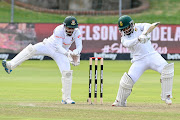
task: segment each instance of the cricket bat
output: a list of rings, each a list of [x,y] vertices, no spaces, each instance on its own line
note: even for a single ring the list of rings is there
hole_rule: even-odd
[[[152,24],[149,28],[144,34],[145,35],[146,35],[153,31],[154,28],[157,27],[160,23],[161,22],[156,22]]]

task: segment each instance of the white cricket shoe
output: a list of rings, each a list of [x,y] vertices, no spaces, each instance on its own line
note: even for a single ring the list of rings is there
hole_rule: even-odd
[[[10,65],[10,63],[9,63],[5,60],[2,61],[2,65],[5,69],[5,70],[9,75],[12,71]]]
[[[172,104],[172,100],[170,99],[170,95],[167,95],[165,101],[167,105],[171,105]]]
[[[61,103],[64,104],[75,104],[75,101],[71,99],[65,99],[67,100],[62,100]]]
[[[112,106],[117,107],[126,107],[127,102],[125,101],[124,103],[120,103],[120,101],[116,100],[115,101],[112,105]]]

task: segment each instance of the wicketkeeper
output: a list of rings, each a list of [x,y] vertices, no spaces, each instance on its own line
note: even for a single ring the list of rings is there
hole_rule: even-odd
[[[139,23],[134,24],[133,20],[129,16],[125,15],[119,18],[118,23],[119,31],[122,35],[121,40],[121,44],[122,42],[123,46],[129,48],[133,57],[132,61],[131,59],[132,64],[127,74],[126,72],[125,72],[120,81],[120,83],[116,99],[112,106],[126,106],[126,102],[128,97],[131,93],[133,86],[137,81],[144,71],[151,69],[160,73],[161,75],[161,88],[162,86],[161,99],[167,103],[168,105],[172,104],[171,97],[172,99],[172,88],[173,84],[174,68],[174,63],[172,63],[168,64],[164,58],[156,51],[154,49],[151,44],[151,36],[150,34],[144,35],[145,33],[151,25],[152,24],[146,23]]]
[[[48,56],[55,60],[57,64],[62,75],[62,79],[61,77],[62,83],[62,104],[75,104],[75,101],[71,99],[72,76],[73,72],[70,67],[70,63],[75,66],[79,65],[80,63],[80,54],[82,50],[82,36],[79,29],[78,28],[78,23],[75,17],[71,16],[67,16],[69,17],[66,17],[63,24],[56,27],[54,30],[53,34],[48,38],[46,38],[41,42],[34,45],[30,44],[25,48],[16,56],[10,61],[2,60],[2,64],[5,69],[5,71],[9,74],[19,65],[30,58],[34,55],[43,55]],[[74,51],[69,50],[69,49],[71,45],[75,40],[76,49],[72,50]]]

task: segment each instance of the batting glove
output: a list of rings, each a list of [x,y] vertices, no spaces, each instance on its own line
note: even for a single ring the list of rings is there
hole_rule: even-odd
[[[138,37],[138,41],[143,44],[144,44],[150,40],[150,36],[148,34],[147,36],[143,34]]]

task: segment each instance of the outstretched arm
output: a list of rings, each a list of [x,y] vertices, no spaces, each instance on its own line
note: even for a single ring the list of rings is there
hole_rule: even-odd
[[[121,38],[121,42],[125,48],[126,46],[127,48],[132,47],[137,44],[138,44],[139,40],[138,42],[138,38],[130,39],[132,40],[127,40],[123,37]]]

